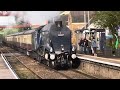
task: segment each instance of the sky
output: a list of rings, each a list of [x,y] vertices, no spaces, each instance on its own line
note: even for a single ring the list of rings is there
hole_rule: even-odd
[[[59,11],[27,11],[25,16],[27,20],[28,20],[33,24],[42,24],[46,23],[47,20],[56,16],[59,15]]]
[[[19,19],[23,18],[21,17],[24,16],[24,19],[28,21],[32,24],[42,24],[46,23],[46,21],[58,15],[59,15],[59,11],[12,11],[11,15],[19,14],[17,15],[19,15]]]
[[[14,18],[13,19],[14,15],[18,14],[19,18],[19,20],[23,18],[24,15],[24,19],[28,21],[32,24],[43,25],[41,24],[46,24],[46,23],[49,19],[53,18],[58,15],[59,15],[59,11],[11,11],[11,15],[9,16],[0,16],[0,25],[8,25],[10,22],[12,25],[12,21],[14,24],[15,19]]]

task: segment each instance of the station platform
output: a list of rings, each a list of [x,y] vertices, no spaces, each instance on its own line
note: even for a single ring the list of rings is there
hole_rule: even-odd
[[[115,66],[120,67],[120,58],[107,58],[94,56],[81,54],[77,54],[78,58],[91,61],[105,64]]]
[[[16,75],[15,75],[5,61],[0,54],[0,79],[17,79]]]

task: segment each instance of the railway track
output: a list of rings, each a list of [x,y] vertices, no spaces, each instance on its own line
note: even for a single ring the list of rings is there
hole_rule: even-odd
[[[8,64],[14,72],[16,75],[17,73],[18,78],[25,79],[25,78],[28,79],[32,79],[30,78],[35,79],[40,79],[42,78],[37,75],[22,63],[14,54],[9,51],[5,49],[7,51],[4,53],[1,51],[1,54],[4,58]],[[5,53],[9,53],[9,56],[8,54],[6,55]]]
[[[49,68],[44,65],[38,63],[40,62],[38,62],[22,54],[17,54],[16,52],[18,51],[15,51],[15,55],[14,52],[14,50],[10,49],[12,48],[4,47],[4,50],[3,48],[1,49],[0,50],[4,52],[4,54],[3,54],[9,64],[10,65],[12,65],[9,67],[12,67],[19,77],[19,78],[24,79],[24,78],[27,79],[62,79],[60,78],[65,79],[71,79],[70,77],[63,74],[61,74],[57,72],[53,71],[55,70],[47,69]],[[13,52],[11,54],[10,50],[11,51]],[[32,73],[29,72],[31,71]],[[10,51],[8,51],[9,49]],[[12,56],[14,55],[14,57]],[[33,75],[34,73],[34,77]],[[27,71],[28,70],[30,71]]]
[[[81,74],[81,75],[83,78],[94,79],[98,79],[98,77],[92,76],[83,72],[84,71],[78,70],[71,70],[76,73]]]
[[[37,66],[37,68],[36,69],[38,70],[36,70],[34,69],[37,74],[39,72],[40,74],[41,70],[40,68],[44,69],[44,72],[42,69],[42,72],[47,73],[49,74],[46,74],[46,76],[42,78],[49,79],[96,79],[96,78],[86,74],[78,71],[76,70],[55,70],[50,68],[43,64],[40,64],[39,62],[35,61],[32,60],[34,59],[29,59],[29,57],[23,57],[22,61],[24,64],[25,62],[28,67],[29,67],[33,67],[29,65],[31,64],[27,64],[28,62],[28,61],[33,62],[37,63],[36,67]],[[27,61],[23,61],[25,60],[24,59],[27,60]],[[32,69],[34,68],[30,68]]]
[[[20,79],[96,79],[96,78],[91,76],[84,73],[82,73],[76,70],[60,70],[58,71],[50,68],[45,65],[38,62],[39,61],[34,60],[31,58],[23,54],[19,53],[13,49],[12,49],[8,47],[2,47],[2,51],[1,48],[0,47],[1,52],[3,51],[5,53],[3,53],[6,58],[11,66],[17,74],[18,75]]]
[[[97,77],[91,76],[87,74],[80,71],[78,71],[73,69],[71,70],[65,70],[57,71],[66,75],[69,75],[70,78],[75,79],[99,79]]]

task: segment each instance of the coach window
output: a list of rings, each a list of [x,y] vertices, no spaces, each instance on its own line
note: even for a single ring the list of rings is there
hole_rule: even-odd
[[[18,43],[20,40],[20,38],[18,38]]]
[[[26,38],[24,38],[24,44],[26,42]]]

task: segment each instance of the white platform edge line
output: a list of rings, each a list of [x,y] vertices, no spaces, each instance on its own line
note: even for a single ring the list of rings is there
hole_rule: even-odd
[[[105,61],[106,58],[97,57],[97,59],[104,59]],[[119,60],[107,58],[110,60],[118,61]],[[83,57],[87,57],[87,55],[86,55]],[[90,56],[91,59],[93,56]]]
[[[78,58],[83,59],[84,59],[95,62],[106,64],[115,66],[120,67],[120,64],[108,62],[97,60],[97,61],[94,59],[87,58],[78,56]]]
[[[10,67],[4,58],[2,54],[1,55],[1,56],[7,66],[12,73],[14,75],[15,79],[19,79]]]

